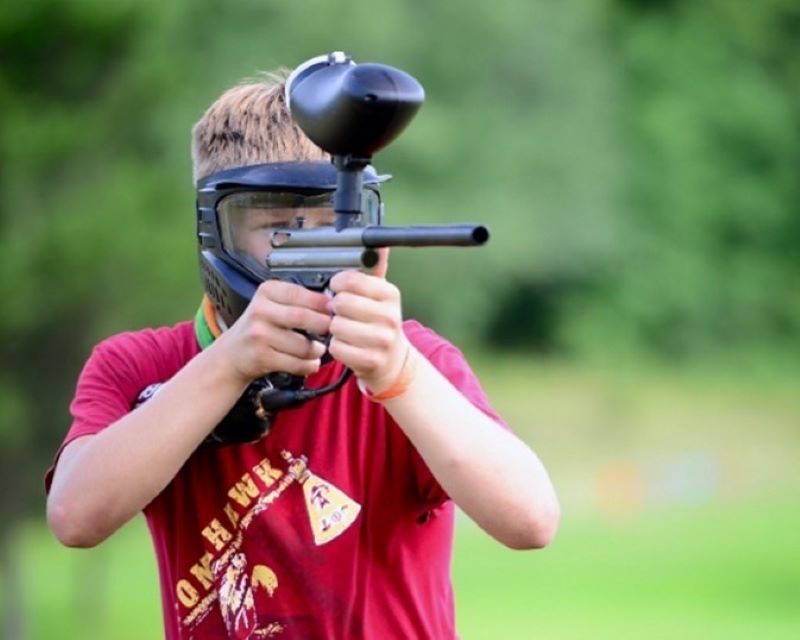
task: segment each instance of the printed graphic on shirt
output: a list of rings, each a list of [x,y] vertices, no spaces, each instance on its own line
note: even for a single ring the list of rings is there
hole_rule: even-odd
[[[360,506],[337,488],[313,474],[308,472],[302,483],[308,513],[316,545],[323,545],[332,540],[342,533],[354,522],[360,511]]]
[[[286,627],[281,622],[259,619],[258,602],[263,605],[273,598],[280,598],[280,576],[266,564],[252,564],[242,549],[247,529],[256,517],[269,517],[268,510],[293,483],[301,485],[314,543],[319,546],[330,542],[347,530],[357,519],[362,507],[340,489],[310,471],[306,456],[295,457],[291,452],[283,450],[282,457],[287,465],[284,471],[275,467],[267,457],[242,476],[227,492],[229,498],[218,518],[213,518],[200,533],[211,547],[189,570],[189,574],[176,583],[176,592],[182,625],[188,631],[194,631],[212,610],[216,600],[230,637],[238,640],[279,637]]]
[[[229,637],[241,639],[250,637],[255,629],[257,622],[255,611],[255,601],[250,577],[247,572],[247,561],[244,553],[237,553],[230,557],[230,561],[224,566],[218,562],[215,566],[215,582],[219,585],[218,592],[221,611],[228,630]]]
[[[273,637],[283,631],[283,626],[278,623],[271,623],[265,628],[259,629],[255,604],[255,592],[263,588],[271,598],[277,587],[277,578],[272,570],[264,565],[256,565],[250,574],[247,565],[247,560],[244,553],[236,553],[231,556],[227,565],[215,564],[215,581],[218,586],[220,608],[230,638],[245,640],[252,637]]]

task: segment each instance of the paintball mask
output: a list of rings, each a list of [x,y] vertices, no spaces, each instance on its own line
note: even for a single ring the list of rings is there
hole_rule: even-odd
[[[335,221],[333,200],[337,182],[337,170],[331,163],[319,161],[274,163],[242,167],[219,172],[199,181],[197,191],[197,232],[201,272],[204,289],[223,321],[229,326],[242,314],[259,284],[274,275],[270,264],[271,238],[275,230],[310,229],[333,226]],[[361,210],[354,222],[357,226],[380,225],[382,208],[378,185],[389,177],[377,175],[370,166],[364,170],[361,197]],[[342,267],[331,266],[329,272],[316,266],[305,270],[295,268],[287,279],[284,271],[280,277],[312,289],[323,289],[330,277]],[[335,266],[337,262],[327,255],[326,264]]]

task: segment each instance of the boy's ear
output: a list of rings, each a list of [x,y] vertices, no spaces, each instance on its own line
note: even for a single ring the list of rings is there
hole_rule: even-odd
[[[389,255],[390,251],[388,247],[377,248],[379,258],[378,262],[372,271],[372,274],[384,279],[388,270],[389,260]]]

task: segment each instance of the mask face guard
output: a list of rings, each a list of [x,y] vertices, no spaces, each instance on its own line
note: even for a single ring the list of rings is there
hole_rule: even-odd
[[[219,172],[199,181],[197,188],[197,233],[201,274],[205,291],[228,327],[241,315],[261,282],[271,276],[266,262],[237,250],[231,239],[230,225],[225,226],[223,209],[237,199],[243,203],[260,201],[271,207],[270,201],[278,202],[288,196],[297,203],[312,202],[318,205],[329,197],[332,201],[337,185],[337,170],[331,163],[321,161],[273,163],[236,168]],[[390,177],[376,174],[370,166],[364,169],[362,199],[366,210],[360,220],[352,219],[358,226],[381,223],[382,209],[378,186]],[[321,282],[327,282],[326,274],[301,272],[288,279],[310,288],[319,288]]]

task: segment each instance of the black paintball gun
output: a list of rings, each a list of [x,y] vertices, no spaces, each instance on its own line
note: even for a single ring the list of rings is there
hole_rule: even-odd
[[[479,246],[488,241],[489,232],[486,226],[473,224],[402,226],[383,226],[378,184],[388,178],[376,174],[371,166],[372,156],[392,142],[407,126],[424,101],[424,90],[417,80],[403,71],[382,64],[357,64],[340,51],[306,61],[288,77],[285,87],[285,101],[294,120],[311,141],[331,155],[332,163],[280,163],[241,168],[217,174],[198,184],[198,214],[202,270],[216,307],[226,322],[239,316],[251,298],[258,281],[245,275],[249,272],[260,280],[277,277],[322,292],[335,273],[348,268],[370,269],[378,264],[378,247]],[[333,191],[333,223],[307,228],[303,224],[271,228],[266,263],[242,270],[229,260],[231,251],[219,252],[225,233],[221,214],[218,228],[207,227],[209,251],[203,251],[203,221],[215,221],[225,199],[242,192],[274,191],[279,188],[309,197]],[[294,407],[341,387],[352,373],[348,370],[334,383],[323,388],[305,389],[303,377],[276,372],[254,382],[228,416],[212,434],[209,442],[228,443],[251,441],[265,435],[277,410]],[[214,237],[222,227],[221,240]]]

